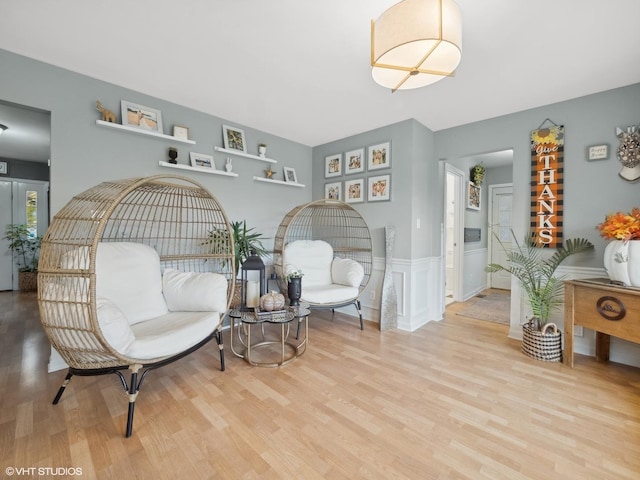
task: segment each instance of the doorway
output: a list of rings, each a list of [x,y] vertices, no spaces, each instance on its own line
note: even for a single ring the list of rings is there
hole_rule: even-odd
[[[489,186],[489,226],[488,249],[488,263],[497,263],[502,265],[506,265],[508,261],[506,257],[505,248],[508,252],[512,246],[512,204],[513,186],[510,182],[509,184],[497,184]],[[489,288],[493,288],[507,290],[511,290],[511,275],[507,272],[500,271],[488,274],[488,284]]]
[[[447,164],[446,169],[444,212],[445,225],[444,230],[445,284],[445,293],[444,306],[456,301],[461,301],[462,293],[462,269],[464,205],[464,173],[451,165]]]

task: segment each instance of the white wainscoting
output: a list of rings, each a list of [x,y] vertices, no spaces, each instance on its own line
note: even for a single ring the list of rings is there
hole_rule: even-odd
[[[464,252],[463,267],[463,283],[462,281],[463,290],[462,294],[463,302],[478,294],[487,288],[487,276],[485,269],[488,262],[488,252],[487,248],[479,248],[481,249],[468,250]]]

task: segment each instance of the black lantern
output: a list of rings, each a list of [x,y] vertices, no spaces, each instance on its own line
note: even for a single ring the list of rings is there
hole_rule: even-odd
[[[260,297],[265,294],[265,266],[261,258],[252,250],[250,256],[242,263],[241,286],[241,309],[254,308],[258,306]],[[256,286],[255,273],[249,279],[249,272],[254,271],[259,275],[259,286]]]

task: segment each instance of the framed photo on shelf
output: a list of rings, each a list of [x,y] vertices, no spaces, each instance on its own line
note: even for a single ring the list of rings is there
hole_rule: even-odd
[[[0,175],[8,175],[8,163],[5,161],[1,161],[0,164]]]
[[[362,172],[364,171],[364,149],[357,149],[345,153],[345,175]],[[346,191],[346,185],[345,188]]]
[[[191,166],[196,167],[201,167],[206,168],[217,169],[216,168],[213,156],[194,152],[190,152],[190,158]]]
[[[332,200],[342,200],[342,191],[341,193],[342,186],[342,182],[336,182],[330,183],[325,184],[325,198]]]
[[[365,190],[364,181],[364,178],[345,181],[345,203],[359,203],[364,201]]]
[[[229,126],[223,124],[223,136],[224,148],[230,150],[234,150],[244,152],[242,153],[247,153],[247,149],[244,130]]]
[[[387,175],[381,175],[368,178],[368,202],[383,201],[389,201],[390,199],[391,188],[390,175],[386,174]]]
[[[368,171],[380,169],[390,168],[391,164],[390,147],[390,143],[386,142],[368,147]]]
[[[286,182],[297,183],[297,176],[294,168],[290,167],[283,167],[283,171],[284,179]]]
[[[340,176],[342,173],[342,154],[336,154],[325,157],[325,178]]]
[[[173,136],[178,139],[184,140],[188,140],[189,138],[189,130],[187,127],[175,125],[173,128]]]
[[[468,184],[468,191],[467,208],[470,209],[479,211],[481,208],[481,186],[476,186],[473,182],[469,181]]]
[[[123,100],[121,102],[121,107],[122,125],[137,128],[142,130],[151,131],[159,133],[163,133],[162,119],[160,110],[155,109],[137,104]]]

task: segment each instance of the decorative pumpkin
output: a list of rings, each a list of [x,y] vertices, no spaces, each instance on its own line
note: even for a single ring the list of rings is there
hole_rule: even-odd
[[[275,311],[283,309],[285,304],[285,299],[283,295],[275,291],[270,292],[260,297],[260,303],[259,303],[261,311]]]

